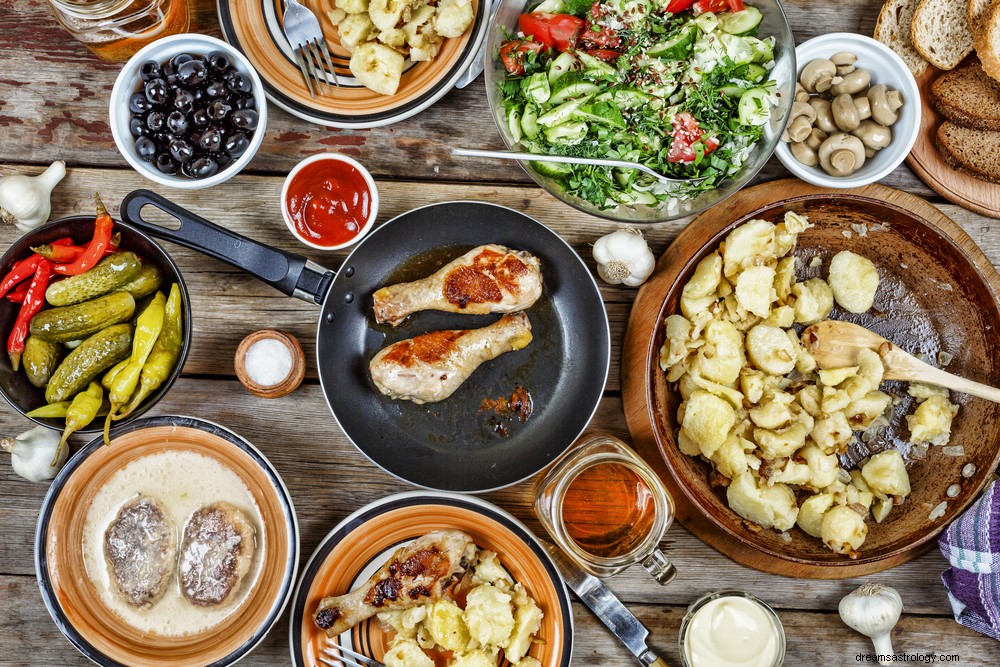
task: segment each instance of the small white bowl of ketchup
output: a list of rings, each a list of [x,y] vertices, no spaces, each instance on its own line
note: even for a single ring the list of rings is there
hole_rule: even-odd
[[[334,250],[344,248],[357,242],[371,229],[377,216],[379,200],[375,182],[366,168],[352,158],[335,153],[322,153],[307,158],[295,166],[285,179],[281,194],[283,219],[293,235],[304,244],[320,250]]]

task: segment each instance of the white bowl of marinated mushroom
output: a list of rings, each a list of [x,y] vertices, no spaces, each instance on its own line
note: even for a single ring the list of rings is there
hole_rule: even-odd
[[[916,81],[903,61],[890,49],[876,40],[853,33],[831,33],[808,40],[796,48],[796,59],[799,67],[795,98],[785,134],[775,150],[782,164],[797,177],[815,185],[836,188],[860,187],[880,180],[903,162],[915,142],[920,124],[919,92]]]

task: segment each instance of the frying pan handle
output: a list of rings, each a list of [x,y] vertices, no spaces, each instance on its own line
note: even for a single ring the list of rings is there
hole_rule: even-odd
[[[285,294],[322,305],[333,278],[333,273],[297,254],[284,252],[233,232],[196,215],[152,191],[139,189],[126,195],[121,204],[121,215],[124,221],[150,235],[200,252],[251,274]],[[181,225],[176,230],[146,221],[142,216],[142,208],[151,205],[177,219]]]

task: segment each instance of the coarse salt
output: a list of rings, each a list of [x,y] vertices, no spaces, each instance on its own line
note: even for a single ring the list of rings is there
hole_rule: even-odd
[[[250,346],[246,353],[245,360],[246,373],[253,382],[261,386],[273,386],[286,379],[291,372],[293,363],[291,354],[286,345],[277,339],[271,338],[263,338]]]

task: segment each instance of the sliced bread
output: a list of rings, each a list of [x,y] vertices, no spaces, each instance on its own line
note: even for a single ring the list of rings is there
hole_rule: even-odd
[[[889,47],[900,56],[914,75],[919,76],[926,70],[928,63],[914,48],[910,35],[912,19],[918,0],[887,0],[880,11],[874,32],[874,38]]]
[[[959,64],[973,49],[973,38],[967,17],[967,0],[921,0],[915,9],[911,27],[911,37],[915,50],[933,66],[943,70],[950,70]]]
[[[985,72],[995,80],[1000,81],[1000,2],[994,2],[986,14],[975,37],[975,46]]]
[[[939,128],[937,134],[937,146],[941,155],[952,168],[970,175],[981,180],[1000,184],[1000,132],[985,132],[960,126],[950,122],[945,122]]]
[[[970,29],[975,37],[991,5],[995,4],[994,0],[967,0],[967,19]]]
[[[972,129],[1000,131],[1000,86],[984,72],[977,59],[973,58],[968,64],[939,76],[932,85],[930,100],[935,109],[952,122]]]

